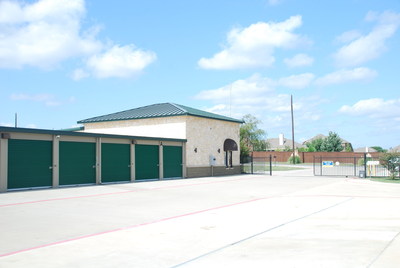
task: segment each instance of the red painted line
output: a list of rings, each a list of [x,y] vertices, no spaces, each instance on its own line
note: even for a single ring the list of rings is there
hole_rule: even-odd
[[[12,203],[0,205],[0,207],[4,207],[21,205],[38,203],[45,202],[58,201],[72,199],[85,198],[94,197],[111,195],[122,194],[139,191],[141,191],[141,189],[137,189],[137,190],[126,191],[120,192],[107,193],[97,194],[88,195],[78,196],[65,197],[61,198],[56,198],[39,200],[23,202],[16,203]]]
[[[120,231],[127,230],[149,225],[163,222],[184,217],[190,216],[211,211],[230,207],[244,204],[258,201],[268,199],[274,197],[270,196],[272,197],[267,197],[248,200],[236,203],[210,208],[178,215],[160,219],[148,222],[120,228],[105,231],[101,232],[77,237],[59,241],[41,245],[20,250],[1,254],[0,257],[4,257],[26,252],[34,250],[48,247],[67,243],[84,239],[103,235]]]
[[[371,196],[353,195],[286,195],[280,197],[330,197],[349,198],[368,198],[385,199],[400,199],[400,196]]]
[[[125,194],[134,192],[158,190],[176,188],[189,187],[194,186],[212,184],[217,183],[221,183],[235,181],[252,179],[254,178],[250,178],[246,177],[247,178],[242,178],[220,181],[214,181],[202,183],[184,184],[161,187],[158,187],[146,189],[137,189],[119,192],[107,193],[96,194],[88,195],[77,196],[58,198],[45,199],[32,201],[22,202],[16,203],[12,203],[0,205],[0,208],[3,207],[15,206],[20,205],[32,204],[46,202],[59,201],[72,199],[87,198],[95,197],[106,196],[121,194]]]

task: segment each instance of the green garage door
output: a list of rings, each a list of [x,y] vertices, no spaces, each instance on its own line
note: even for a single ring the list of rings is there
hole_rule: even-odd
[[[78,142],[67,142],[63,141],[65,142],[60,142],[59,147],[60,152],[59,159],[59,181],[60,185],[92,184],[96,182],[96,171],[95,167],[96,161],[96,143]]]
[[[8,142],[8,189],[39,187],[51,187],[52,183],[52,141],[23,140],[11,139]]]
[[[149,179],[154,179],[159,178],[159,145],[135,145],[135,174],[136,180]]]
[[[101,146],[101,158],[102,166],[101,171],[102,182],[111,182],[126,181],[130,181],[130,144],[117,144],[103,143]]]
[[[163,149],[163,166],[164,178],[182,177],[182,147],[180,146],[164,146]]]

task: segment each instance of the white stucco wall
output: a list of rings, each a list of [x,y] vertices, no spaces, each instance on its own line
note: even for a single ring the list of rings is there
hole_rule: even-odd
[[[209,119],[200,117],[188,116],[186,122],[187,126],[186,130],[187,142],[186,150],[187,162],[187,167],[193,167],[210,166],[210,154],[216,157],[216,166],[225,166],[225,153],[223,149],[224,141],[229,138],[235,141],[239,148],[240,142],[239,133],[240,124],[226,121]],[[235,151],[233,154],[233,165],[240,165],[240,158],[239,151]],[[197,147],[197,153],[193,150]],[[218,153],[218,149],[220,149],[220,153]]]
[[[156,137],[173,138],[186,139],[186,116],[175,116],[171,117],[151,118],[133,120],[113,121],[92,123],[88,123],[84,124],[84,132],[129,135],[135,136]]]

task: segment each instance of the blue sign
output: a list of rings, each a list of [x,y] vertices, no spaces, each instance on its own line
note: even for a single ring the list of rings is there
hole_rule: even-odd
[[[323,161],[322,164],[323,167],[333,167],[334,164],[333,161]]]

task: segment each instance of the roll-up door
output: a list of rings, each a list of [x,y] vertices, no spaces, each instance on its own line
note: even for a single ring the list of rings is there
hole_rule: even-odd
[[[119,144],[103,143],[101,146],[101,160],[102,164],[101,172],[102,182],[111,182],[126,181],[130,181],[130,144]]]
[[[163,149],[163,166],[164,178],[182,177],[182,147],[180,146],[164,146]]]
[[[59,179],[60,185],[92,184],[96,183],[96,143],[80,142],[71,142],[61,141],[59,147],[60,147],[59,166]]]
[[[10,139],[8,142],[8,189],[28,188],[39,187],[51,187],[52,183],[52,141],[26,140]]]
[[[154,179],[159,178],[159,145],[135,145],[135,180],[150,179]]]

